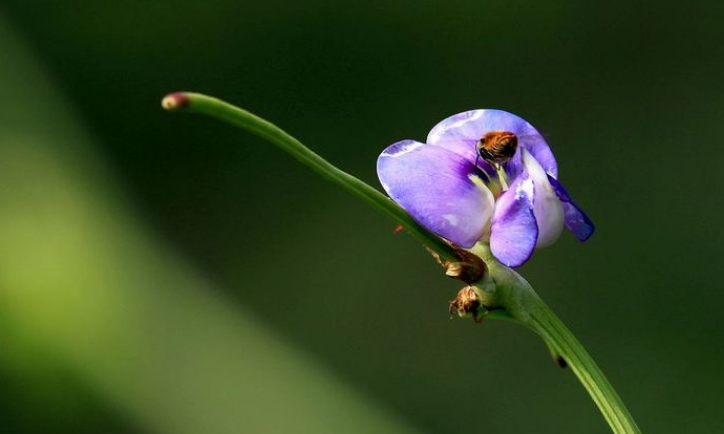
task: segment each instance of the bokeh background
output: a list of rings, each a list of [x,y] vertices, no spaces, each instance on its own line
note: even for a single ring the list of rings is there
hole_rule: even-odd
[[[192,90],[220,96],[273,121],[342,168],[377,186],[374,161],[385,146],[402,138],[424,139],[431,125],[451,114],[474,108],[501,108],[522,115],[545,133],[558,158],[562,179],[597,224],[597,234],[583,245],[567,233],[553,246],[537,253],[521,272],[581,339],[617,388],[645,433],[711,433],[724,431],[724,341],[722,269],[722,122],[724,118],[724,2],[401,1],[87,1],[41,2],[4,0],[0,14],[0,433],[196,433],[361,432],[608,433],[608,427],[572,374],[555,366],[538,338],[516,325],[489,320],[481,325],[448,318],[447,304],[460,286],[446,278],[413,238],[392,234],[394,225],[363,203],[332,186],[263,141],[210,119],[162,112],[159,99],[169,91]]]

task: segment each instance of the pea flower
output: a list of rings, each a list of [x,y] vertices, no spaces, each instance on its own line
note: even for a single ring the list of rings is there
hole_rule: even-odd
[[[556,241],[564,225],[581,241],[587,240],[595,230],[591,220],[574,202],[558,179],[557,163],[546,141],[534,127],[518,116],[501,110],[483,109],[459,113],[440,122],[429,133],[425,144],[412,140],[405,140],[392,144],[380,155],[377,165],[378,176],[385,191],[417,221],[428,230],[462,248],[470,248],[478,242],[489,242],[492,253],[503,264],[514,267],[522,265],[530,258],[535,248],[545,247]]]

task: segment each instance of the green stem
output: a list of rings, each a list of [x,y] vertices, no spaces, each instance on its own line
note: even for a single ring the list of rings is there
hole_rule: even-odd
[[[488,245],[479,244],[470,251],[486,262],[488,272],[474,288],[484,306],[491,309],[489,317],[512,321],[527,326],[541,336],[555,358],[562,357],[587,390],[615,434],[641,434],[635,422],[618,395],[588,353],[561,321],[539,297],[525,279],[513,270],[499,263],[490,252]],[[361,198],[401,225],[410,233],[444,260],[456,261],[460,258],[453,248],[415,222],[402,208],[378,191],[356,178],[340,170],[306,147],[296,139],[271,123],[248,112],[215,98],[195,93],[174,93],[165,97],[161,105],[168,110],[205,114],[240,127],[267,140],[282,149],[326,179]]]
[[[488,268],[488,274],[476,289],[479,297],[485,306],[504,309],[505,314],[496,317],[513,321],[528,327],[538,334],[546,343],[555,359],[562,357],[588,392],[615,434],[640,434],[640,430],[621,399],[593,359],[565,325],[541,299],[526,280],[515,271],[503,265],[495,259],[486,245],[479,244],[471,250],[483,259]]]
[[[454,261],[460,260],[453,249],[439,238],[426,230],[413,220],[400,206],[378,191],[355,177],[339,169],[309,149],[296,139],[275,125],[249,112],[218,99],[197,93],[181,92],[167,95],[162,102],[162,106],[168,110],[203,114],[216,118],[244,129],[272,143],[329,181],[361,198],[400,225],[424,245],[437,253],[443,260]]]
[[[541,299],[536,297],[537,301],[537,308],[532,310],[530,318],[530,326],[534,330],[555,349],[557,353],[563,357],[593,399],[614,433],[621,434],[640,434],[638,427],[619,396],[600,369],[585,349],[562,322]]]

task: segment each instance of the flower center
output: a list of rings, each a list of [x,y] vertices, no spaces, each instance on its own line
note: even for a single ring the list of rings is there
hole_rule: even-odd
[[[496,169],[503,191],[507,190],[508,186],[505,172],[502,166],[502,164],[508,161],[514,156],[517,149],[518,141],[517,137],[514,133],[506,131],[489,131],[477,142],[476,146],[477,156],[481,158],[490,164]]]

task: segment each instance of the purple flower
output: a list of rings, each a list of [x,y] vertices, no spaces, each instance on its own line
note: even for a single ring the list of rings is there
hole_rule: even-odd
[[[487,109],[467,111],[450,117],[437,124],[429,133],[426,144],[410,140],[403,140],[388,147],[379,157],[377,167],[378,175],[384,190],[418,222],[433,233],[463,248],[470,248],[479,241],[489,242],[492,253],[504,264],[515,267],[521,265],[529,259],[534,249],[552,244],[559,236],[564,225],[582,242],[593,234],[594,226],[584,212],[577,206],[557,179],[557,165],[550,148],[537,130],[523,119],[505,111]]]

